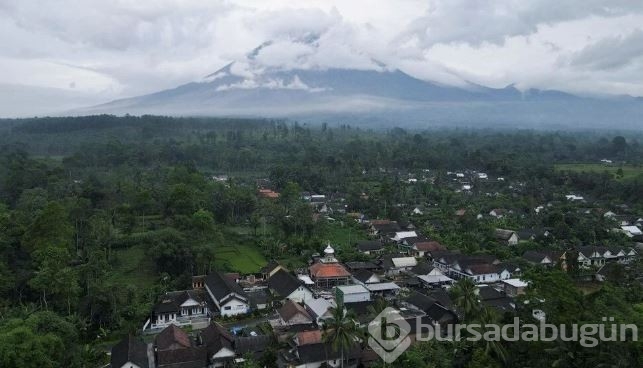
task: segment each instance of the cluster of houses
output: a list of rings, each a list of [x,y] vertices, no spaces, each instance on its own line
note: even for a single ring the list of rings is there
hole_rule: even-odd
[[[526,264],[569,270],[572,265],[595,272],[599,281],[605,280],[605,268],[615,264],[629,264],[638,256],[636,248],[589,246],[565,250],[538,249],[525,252],[516,263],[504,262],[491,254],[470,255],[451,250],[441,243],[423,235],[413,224],[389,220],[369,220],[362,214],[348,214],[358,222],[366,224],[370,239],[354,244],[356,251],[368,256],[366,261],[339,260],[332,245],[328,244],[321,254],[312,255],[307,268],[293,271],[272,260],[256,274],[245,275],[218,272],[192,277],[192,289],[165,293],[152,308],[142,330],[147,342],[130,335],[112,348],[111,366],[118,368],[170,367],[174,368],[227,367],[240,364],[250,356],[258,359],[269,350],[274,350],[279,367],[368,366],[377,362],[378,357],[372,350],[357,343],[342,353],[324,337],[323,326],[337,308],[345,308],[360,326],[365,326],[374,318],[377,305],[382,302],[397,307],[404,319],[421,319],[423,324],[432,324],[441,327],[458,322],[461,316],[447,292],[456,281],[467,277],[477,285],[478,302],[502,312],[512,313],[516,307],[515,298],[523,294],[528,284],[520,278]],[[498,228],[494,235],[499,242],[512,247],[521,241],[550,236],[551,228],[512,230]],[[316,213],[330,215],[333,211],[344,212],[341,196],[329,197],[320,194],[302,193],[302,198],[314,208]],[[489,178],[485,173],[467,171],[450,173],[459,184],[469,185]],[[643,222],[629,221],[617,229],[635,240],[640,238]],[[235,327],[235,320],[257,312],[257,323],[252,326]],[[511,215],[513,211],[496,207],[487,216],[498,219]],[[279,198],[279,193],[265,187],[257,191],[260,197],[271,199]],[[413,213],[420,216],[423,210],[417,206]],[[461,209],[455,215],[464,216],[467,210]],[[575,197],[567,200],[574,202],[585,202]],[[270,328],[257,328],[262,322]]]
[[[342,354],[323,338],[322,328],[324,321],[332,317],[333,309],[341,306],[354,315],[358,324],[365,327],[374,317],[373,309],[378,300],[397,306],[403,313],[404,318],[415,319],[441,326],[458,321],[458,314],[444,287],[450,285],[456,278],[478,275],[478,260],[464,256],[449,258],[447,249],[440,244],[407,233],[398,237],[399,245],[406,253],[381,254],[371,261],[339,262],[331,245],[326,246],[322,255],[313,256],[305,272],[292,272],[273,260],[257,274],[244,276],[214,272],[204,276],[193,277],[191,290],[171,292],[161,296],[143,327],[144,335],[156,334],[153,341],[145,343],[131,335],[112,348],[112,367],[223,367],[236,365],[249,355],[259,357],[276,341],[287,347],[277,351],[277,362],[284,367],[305,367],[338,366]],[[506,310],[514,307],[511,297],[520,294],[520,281],[503,274],[504,284],[480,287],[480,301]],[[240,333],[217,322],[256,311],[263,310],[269,314],[264,320],[271,326],[269,334],[257,329]],[[369,365],[377,360],[377,354],[356,344],[350,351],[344,353],[344,366]],[[382,250],[380,239],[356,244],[360,248],[375,255]],[[497,281],[497,277],[479,281],[490,284]]]

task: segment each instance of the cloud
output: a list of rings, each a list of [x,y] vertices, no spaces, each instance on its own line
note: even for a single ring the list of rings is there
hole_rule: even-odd
[[[312,0],[304,2],[293,0],[209,0],[104,1],[94,0],[60,0],[55,2],[0,0],[0,82],[67,91],[75,84],[73,96],[82,93],[107,100],[152,92],[197,80],[234,61],[234,72],[253,81],[266,68],[348,68],[382,70],[382,62],[391,69],[397,68],[419,78],[452,85],[467,85],[468,81],[489,86],[502,86],[513,83],[523,88],[544,88],[586,93],[626,93],[643,96],[643,87],[636,76],[643,74],[641,59],[643,4],[640,0],[486,0],[382,0],[375,3],[369,0]],[[251,59],[248,52],[268,41]]]
[[[569,65],[576,67],[582,67],[587,69],[604,70],[613,70],[623,68],[642,61],[643,57],[643,29],[636,29],[627,36],[609,37],[598,41],[588,46],[577,52],[573,53],[569,59]]]
[[[455,0],[444,1],[432,0],[424,14],[414,20],[401,36],[401,40],[416,39],[421,46],[428,47],[440,43],[464,43],[479,45],[484,42],[502,43],[507,37],[534,34],[540,25],[576,20],[591,16],[612,17],[635,13],[641,13],[643,9],[643,2],[635,0],[587,0],[583,1],[557,0],[536,0],[532,1],[516,0],[489,0],[485,1]]]

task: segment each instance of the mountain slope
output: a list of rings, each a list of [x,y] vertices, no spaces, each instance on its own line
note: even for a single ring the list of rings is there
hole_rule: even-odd
[[[420,126],[427,124],[504,125],[531,127],[545,124],[549,127],[603,127],[617,124],[618,127],[640,129],[643,104],[640,99],[623,97],[608,99],[584,98],[557,91],[530,90],[521,92],[512,86],[496,89],[471,84],[466,88],[451,87],[416,79],[399,70],[391,70],[380,64],[373,70],[341,69],[334,68],[318,69],[283,69],[258,66],[253,57],[260,51],[254,50],[244,63],[231,63],[201,80],[147,95],[119,100],[80,111],[87,113],[194,115],[214,115],[291,117],[304,120],[348,120],[358,122]]]

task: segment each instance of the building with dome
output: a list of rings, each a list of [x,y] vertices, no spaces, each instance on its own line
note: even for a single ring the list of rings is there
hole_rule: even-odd
[[[308,268],[309,275],[317,287],[329,289],[339,285],[346,285],[350,283],[351,275],[349,271],[342,265],[339,262],[335,256],[335,251],[329,243],[324,251],[324,256]]]

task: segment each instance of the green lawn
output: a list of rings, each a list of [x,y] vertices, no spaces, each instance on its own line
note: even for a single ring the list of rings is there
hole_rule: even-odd
[[[132,284],[142,289],[148,288],[153,285],[157,278],[154,268],[154,264],[145,254],[145,248],[141,245],[135,245],[129,248],[113,250],[116,260],[112,276],[112,280],[122,284],[123,285]]]
[[[364,230],[358,228],[352,224],[343,223],[343,227],[339,220],[329,224],[323,241],[330,241],[333,246],[336,246],[341,249],[348,246],[350,248],[356,242],[360,240],[366,240],[367,236]]]
[[[606,171],[616,178],[616,174],[619,168],[621,168],[623,172],[623,179],[628,179],[636,177],[643,174],[643,167],[638,167],[631,165],[607,165],[599,163],[577,163],[573,164],[555,164],[555,170],[560,171],[587,172],[602,173]]]
[[[216,257],[215,264],[219,266],[227,262],[233,269],[233,270],[242,273],[253,273],[258,272],[260,268],[267,264],[265,257],[261,253],[260,249],[252,245],[236,245],[232,246],[223,246],[216,248]]]

